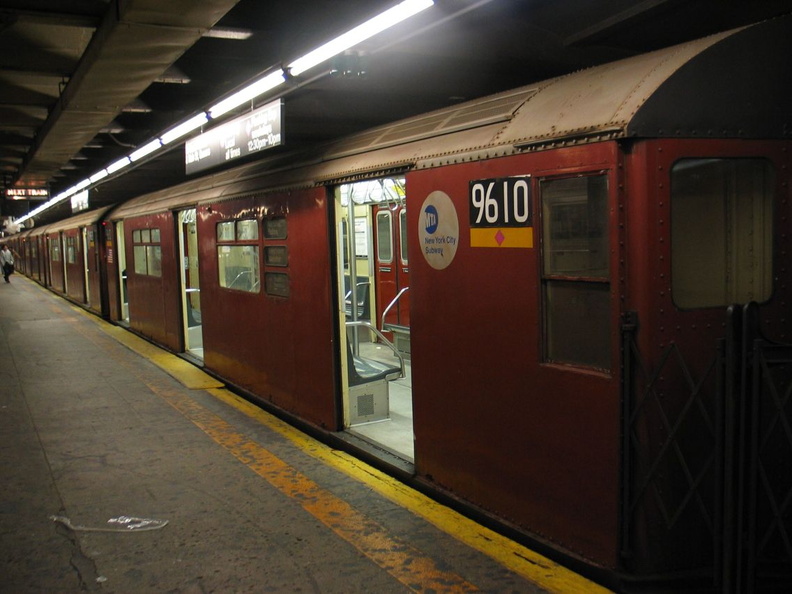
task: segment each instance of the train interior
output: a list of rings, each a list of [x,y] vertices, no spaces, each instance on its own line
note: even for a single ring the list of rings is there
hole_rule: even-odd
[[[201,315],[198,248],[196,217],[196,208],[184,209],[178,213],[179,243],[179,253],[182,264],[181,269],[182,305],[185,352],[189,355],[203,361],[203,343]]]
[[[127,291],[127,276],[126,255],[124,237],[124,225],[123,221],[119,221],[116,225],[116,239],[118,264],[120,293],[121,311],[121,323],[128,325],[130,320],[129,311],[129,305]]]
[[[409,266],[404,177],[390,177],[340,185],[335,191],[335,205],[337,232],[338,289],[341,327],[345,328],[340,341],[343,385],[344,428],[350,433],[408,462],[414,462],[409,303]]]

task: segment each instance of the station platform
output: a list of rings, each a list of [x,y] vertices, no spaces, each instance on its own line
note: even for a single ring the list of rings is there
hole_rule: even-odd
[[[167,593],[246,592],[565,592],[595,593],[607,590],[458,514],[349,455],[327,447],[239,397],[197,367],[69,303],[19,274],[8,283],[0,283],[0,538],[0,591],[19,593],[59,592]]]

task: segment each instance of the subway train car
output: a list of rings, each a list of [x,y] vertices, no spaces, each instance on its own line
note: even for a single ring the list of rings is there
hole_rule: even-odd
[[[16,242],[37,243],[46,263],[26,248],[24,269],[52,288],[116,322],[192,360],[257,402],[404,473],[431,492],[623,589],[655,582],[720,591],[781,591],[792,583],[792,438],[790,413],[791,273],[790,193],[792,18],[782,18],[564,76],[371,130],[303,154],[283,152],[129,201],[115,208],[28,232]],[[63,258],[85,265],[85,276],[70,270]],[[90,282],[95,265],[101,288]]]

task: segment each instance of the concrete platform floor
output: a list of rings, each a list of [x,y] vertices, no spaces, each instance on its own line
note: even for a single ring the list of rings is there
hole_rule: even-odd
[[[17,274],[0,291],[0,592],[29,593],[111,592],[115,593],[304,592],[596,592],[605,590],[458,515],[349,456],[318,443],[239,398],[197,368],[66,302]],[[147,531],[113,531],[120,516],[168,521],[164,527]]]

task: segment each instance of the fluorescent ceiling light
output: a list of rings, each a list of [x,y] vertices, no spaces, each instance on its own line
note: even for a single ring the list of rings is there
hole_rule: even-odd
[[[161,135],[160,139],[163,145],[168,144],[172,142],[205,124],[208,120],[207,113],[201,112],[188,120],[166,132]]]
[[[209,110],[209,114],[211,118],[216,118],[239,106],[244,104],[250,101],[256,97],[282,84],[285,80],[283,72],[279,70],[268,75],[256,81],[231,95],[213,106]]]
[[[428,8],[434,4],[433,0],[405,0],[394,7],[369,20],[292,62],[288,67],[291,74],[296,76],[346,50]]]
[[[63,196],[64,198],[81,190],[82,189],[87,187],[91,183],[90,179],[86,178],[74,186],[68,189],[58,196]]]
[[[114,173],[126,167],[131,164],[131,159],[127,156],[120,159],[109,165],[106,169],[109,174]]]
[[[162,144],[159,137],[140,148],[135,151],[129,155],[132,162],[136,161],[142,158],[160,148]]]
[[[238,40],[245,40],[251,37],[253,33],[253,31],[249,29],[228,27],[213,27],[204,33],[202,36],[212,38]]]
[[[103,169],[93,175],[89,178],[90,183],[94,183],[108,176],[108,171],[105,169]]]

